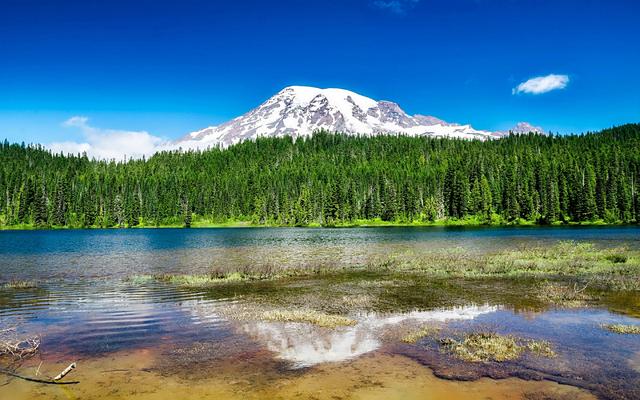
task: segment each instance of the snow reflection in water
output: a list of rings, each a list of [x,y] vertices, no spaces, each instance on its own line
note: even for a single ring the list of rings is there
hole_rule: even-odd
[[[471,320],[480,315],[494,312],[498,310],[499,306],[481,305],[468,306],[428,311],[415,311],[407,313],[389,314],[368,313],[356,316],[357,324],[350,327],[341,327],[334,330],[319,327],[303,323],[287,323],[256,321],[244,322],[240,324],[240,328],[244,333],[276,354],[277,358],[291,362],[294,368],[306,367],[326,362],[335,362],[348,360],[375,350],[381,346],[381,336],[386,328],[403,323],[444,322],[458,320]],[[202,309],[195,311],[200,319],[206,319]]]
[[[383,315],[375,313],[362,315],[357,318],[358,323],[354,326],[339,328],[335,330],[322,329],[311,325],[298,323],[277,323],[257,322],[244,324],[243,329],[249,336],[263,344],[271,351],[277,354],[278,358],[292,362],[295,367],[306,367],[325,362],[334,362],[347,360],[375,350],[381,345],[380,337],[384,328],[406,322],[443,322],[451,320],[468,320],[473,319],[479,315],[497,311],[499,307],[485,305],[483,306],[469,306],[429,311],[417,311],[400,314]]]

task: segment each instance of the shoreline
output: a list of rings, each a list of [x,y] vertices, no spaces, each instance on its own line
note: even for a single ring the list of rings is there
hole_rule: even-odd
[[[534,228],[553,227],[611,227],[640,226],[640,224],[631,222],[624,222],[608,223],[601,220],[582,222],[561,222],[550,224],[541,224],[533,222],[478,223],[469,221],[447,220],[432,222],[411,222],[405,223],[395,222],[374,221],[357,221],[350,223],[331,225],[312,224],[306,225],[262,224],[254,224],[250,221],[240,221],[217,223],[205,222],[201,223],[195,222],[189,228],[179,224],[151,225],[141,224],[133,227],[123,226],[90,226],[86,227],[66,226],[60,226],[38,227],[30,225],[0,225],[0,231],[43,231],[66,230],[103,230],[156,229],[198,229],[221,228],[304,228],[327,229],[372,228],[409,228],[413,227],[418,228],[432,227],[447,228],[517,228],[530,227]]]

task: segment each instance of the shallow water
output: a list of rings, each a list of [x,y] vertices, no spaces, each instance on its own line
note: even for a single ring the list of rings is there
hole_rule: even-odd
[[[482,228],[250,229],[59,231],[0,232],[0,282],[23,278],[38,281],[37,289],[0,289],[0,327],[16,326],[19,334],[39,334],[43,341],[38,357],[26,361],[19,371],[32,376],[40,364],[44,374],[54,375],[71,361],[78,361],[79,368],[70,375],[82,383],[63,387],[41,385],[14,379],[0,387],[0,398],[183,398],[188,387],[190,398],[490,398],[640,398],[640,335],[616,335],[600,328],[601,323],[640,324],[640,294],[616,292],[591,308],[552,309],[530,296],[536,284],[525,281],[428,280],[407,274],[349,273],[244,284],[231,284],[207,290],[182,288],[166,283],[148,282],[137,285],[124,279],[133,275],[163,273],[202,274],[219,267],[234,268],[256,264],[357,266],[383,256],[406,253],[416,257],[429,252],[447,250],[481,254],[510,249],[552,245],[559,240],[587,241],[600,246],[624,246],[639,248],[640,230],[636,227],[594,228]],[[425,339],[413,345],[401,343],[402,334],[423,326],[438,326],[445,332],[492,331],[551,342],[559,356],[550,360],[528,357],[508,363],[462,363],[441,352],[435,342]],[[232,318],[234,309],[254,304],[303,308],[310,305],[324,312],[348,314],[357,324],[332,330],[307,324],[271,322]]]
[[[210,268],[218,266],[241,266],[259,263],[310,264],[357,264],[390,253],[405,252],[420,253],[446,249],[464,250],[473,253],[484,253],[516,248],[551,245],[561,240],[573,240],[597,243],[604,246],[628,245],[636,247],[640,246],[640,229],[636,226],[616,227],[560,227],[460,228],[428,227],[405,228],[401,227],[336,229],[302,228],[275,228],[147,229],[118,230],[6,231],[0,231],[1,278],[58,279],[72,280],[89,279],[118,279],[134,274],[176,273],[189,274],[206,273]]]

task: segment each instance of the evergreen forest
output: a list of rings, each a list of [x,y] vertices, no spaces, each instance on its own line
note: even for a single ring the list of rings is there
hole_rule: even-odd
[[[0,149],[0,227],[9,228],[202,226],[233,224],[292,226],[343,226],[372,224],[502,224],[637,223],[640,218],[638,187],[640,179],[640,124],[629,124],[593,133],[574,135],[515,135],[487,141],[389,135],[366,137],[320,132],[308,138],[265,138],[241,143],[225,149],[216,148],[200,151],[178,151],[158,153],[148,159],[121,161],[92,160],[85,155],[54,154],[39,145],[11,144],[5,140]]]

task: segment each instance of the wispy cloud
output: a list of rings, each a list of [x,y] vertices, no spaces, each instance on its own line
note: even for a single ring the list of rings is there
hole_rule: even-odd
[[[549,75],[531,78],[512,89],[512,95],[523,93],[536,95],[546,93],[555,90],[564,89],[569,82],[569,77],[566,75],[551,74]]]
[[[65,121],[62,125],[65,127],[76,128],[80,129],[84,138],[85,142],[71,142],[73,141],[51,143],[47,147],[55,153],[75,154],[82,153],[86,153],[89,157],[101,159],[109,159],[123,160],[126,158],[139,158],[150,156],[167,145],[166,141],[159,137],[152,135],[145,131],[133,131],[106,129],[90,126],[88,117],[82,116],[74,116]]]
[[[420,0],[376,0],[372,2],[374,6],[380,9],[388,11],[398,15],[402,15],[415,6]]]

